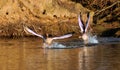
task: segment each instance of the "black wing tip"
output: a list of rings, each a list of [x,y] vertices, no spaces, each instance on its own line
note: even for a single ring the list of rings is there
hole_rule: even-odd
[[[75,34],[75,32],[71,32],[71,34]]]

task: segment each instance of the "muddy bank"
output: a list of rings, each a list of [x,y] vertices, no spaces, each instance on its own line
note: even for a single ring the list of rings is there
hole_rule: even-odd
[[[47,34],[52,34],[53,36],[57,36],[65,34],[71,32],[75,32],[75,35],[81,34],[80,33],[78,25],[77,17],[80,12],[83,16],[85,12],[90,12],[91,16],[91,20],[90,23],[92,28],[93,28],[92,32],[100,36],[113,36],[118,37],[120,36],[120,32],[119,27],[120,29],[120,24],[118,20],[109,24],[104,22],[103,24],[103,20],[99,22],[100,21],[96,21],[99,20],[98,15],[97,17],[94,13],[96,12],[94,10],[90,10],[86,8],[88,7],[83,7],[83,5],[78,2],[74,2],[74,0],[73,1],[69,0],[43,0],[45,1],[39,0],[34,1],[32,0],[14,0],[8,1],[10,0],[3,0],[5,1],[0,1],[0,36],[4,36],[13,37],[18,36],[16,37],[23,36],[31,36],[31,34],[26,33],[24,30],[23,25],[25,25],[27,26],[36,32],[42,34],[49,33]],[[116,29],[111,31],[115,32],[114,33],[114,35],[110,33],[106,33],[108,32],[112,30],[110,29]],[[84,21],[86,20],[86,17],[83,17]],[[93,23],[94,19],[97,23]],[[104,35],[107,34],[105,33],[110,34],[108,35]],[[96,17],[98,19],[95,19]]]
[[[47,23],[43,21],[42,23],[41,21],[44,20],[44,19],[39,20],[39,21],[37,20],[32,21],[34,20],[29,21],[31,22],[26,22],[18,21],[18,23],[10,23],[6,25],[1,25],[0,28],[0,34],[1,32],[0,36],[11,37],[19,37],[23,36],[21,37],[25,36],[23,37],[27,36],[31,36],[32,35],[28,33],[24,31],[24,30],[23,26],[25,25],[27,26],[34,31],[38,33],[43,35],[47,33],[52,35],[53,36],[58,36],[66,34],[66,33],[75,32],[74,36],[77,36],[81,34],[80,31],[80,27],[79,29],[77,18],[75,17],[73,18],[60,18],[56,20],[49,19],[45,19],[46,21],[49,21]],[[91,24],[92,31],[91,31],[92,33],[97,35],[100,36],[108,37],[112,36],[116,37],[120,37],[120,25],[117,21],[116,23],[112,23],[110,24],[106,23],[102,24]]]

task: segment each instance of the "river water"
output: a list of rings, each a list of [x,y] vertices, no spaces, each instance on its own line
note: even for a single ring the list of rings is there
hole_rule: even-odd
[[[120,39],[116,38],[101,38],[99,39],[100,43],[98,44],[84,45],[81,40],[71,39],[60,40],[56,40],[57,43],[61,45],[64,45],[70,48],[57,48],[47,49],[47,53],[45,55],[44,51],[45,50],[41,48],[42,44],[42,40],[37,37],[34,38],[26,38],[12,39],[8,39],[4,38],[0,39],[0,70],[120,70]]]

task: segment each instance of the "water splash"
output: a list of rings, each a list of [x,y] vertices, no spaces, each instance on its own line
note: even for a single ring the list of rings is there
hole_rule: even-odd
[[[88,43],[96,44],[100,42],[97,40],[97,36],[95,35],[91,35],[93,34],[89,33],[87,34],[89,39],[88,38]]]
[[[66,48],[66,46],[58,43],[56,42],[52,42],[54,43],[50,45],[49,48]]]

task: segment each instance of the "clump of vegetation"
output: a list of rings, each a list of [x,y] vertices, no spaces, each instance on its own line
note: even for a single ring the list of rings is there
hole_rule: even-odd
[[[119,19],[120,15],[120,11],[119,13],[120,9],[120,1],[118,0],[71,0],[78,3],[80,3],[85,7],[89,9],[94,11],[95,12],[94,17],[94,23],[107,22],[116,22],[114,21],[120,22],[120,17]]]

